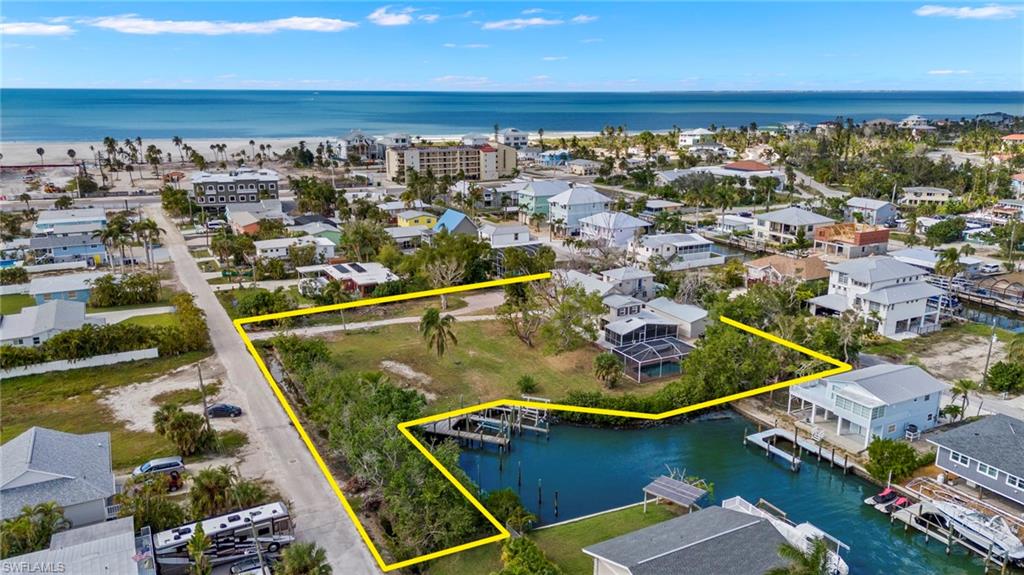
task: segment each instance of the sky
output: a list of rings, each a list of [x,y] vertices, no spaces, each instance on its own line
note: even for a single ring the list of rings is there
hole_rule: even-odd
[[[1024,4],[901,2],[797,2],[793,3],[455,2],[371,3],[351,2],[4,2],[0,25],[0,87],[492,91],[878,90],[1024,90]]]

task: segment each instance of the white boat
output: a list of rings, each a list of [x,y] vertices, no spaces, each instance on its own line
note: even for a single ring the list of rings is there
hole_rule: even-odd
[[[970,508],[953,503],[936,501],[931,504],[947,518],[951,528],[959,535],[968,540],[983,550],[992,549],[993,554],[1017,563],[1024,561],[1024,545],[1012,529],[1001,516],[990,516]]]
[[[750,503],[741,497],[736,496],[725,500],[720,504],[723,508],[735,510],[768,520],[785,539],[793,546],[805,552],[810,551],[815,540],[822,539],[828,543],[829,547],[827,563],[829,575],[848,575],[849,571],[848,563],[838,554],[840,549],[849,549],[849,547],[815,526],[808,522],[796,524],[783,517],[776,516]]]

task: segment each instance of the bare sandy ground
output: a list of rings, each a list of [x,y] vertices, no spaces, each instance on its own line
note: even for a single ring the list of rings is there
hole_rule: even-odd
[[[951,383],[963,378],[979,381],[984,366],[989,344],[988,338],[970,335],[963,337],[956,341],[951,341],[938,344],[931,347],[925,352],[917,354],[918,358],[931,374],[938,378]],[[993,346],[991,362],[993,364],[1005,358],[1004,344],[997,340]]]
[[[389,360],[385,360],[380,362],[381,369],[399,378],[404,383],[422,395],[429,401],[435,400],[438,395],[424,389],[433,384],[433,379],[428,375],[417,371],[405,364],[398,362]]]

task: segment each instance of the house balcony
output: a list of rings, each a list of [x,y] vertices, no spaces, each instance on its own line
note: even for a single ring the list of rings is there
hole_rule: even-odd
[[[823,435],[827,435],[845,444],[856,447],[855,451],[866,449],[871,439],[871,419],[836,406],[834,400],[828,396],[827,385],[824,381],[820,380],[790,387],[786,412],[811,425],[813,429],[820,429]],[[799,400],[799,404],[795,405],[794,399]]]

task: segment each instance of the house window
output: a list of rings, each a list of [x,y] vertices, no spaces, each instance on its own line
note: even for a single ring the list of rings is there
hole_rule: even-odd
[[[36,336],[37,337],[33,337],[33,345],[39,345],[41,342],[40,337]]]
[[[1016,489],[1024,489],[1024,479],[1012,475],[1008,475],[1006,480],[1006,484]]]
[[[896,424],[889,424],[887,427],[887,433],[894,433],[896,429]]]
[[[950,456],[950,460],[961,465],[970,466],[972,460],[968,457],[955,451],[951,451]]]
[[[978,472],[993,479],[998,477],[998,470],[988,465],[978,462]]]
[[[930,400],[930,394],[924,396],[924,401],[926,401]]]

